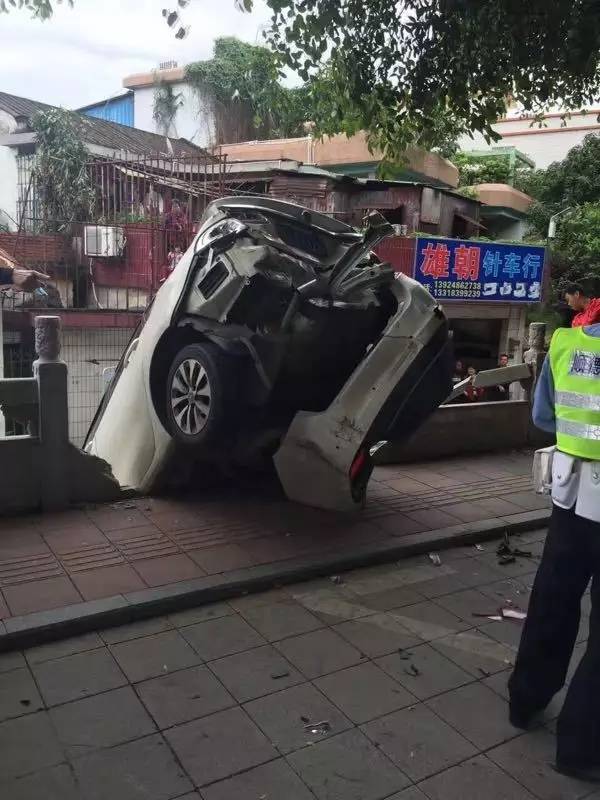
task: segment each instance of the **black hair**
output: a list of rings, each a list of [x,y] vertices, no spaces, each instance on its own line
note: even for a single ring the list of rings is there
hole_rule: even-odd
[[[572,295],[578,293],[585,297],[589,296],[582,284],[578,283],[568,283],[564,289],[564,294]]]

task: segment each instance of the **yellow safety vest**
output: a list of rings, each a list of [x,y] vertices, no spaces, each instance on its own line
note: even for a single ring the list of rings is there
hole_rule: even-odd
[[[600,461],[600,338],[587,335],[582,327],[568,329],[558,329],[552,339],[549,355],[555,389],[555,407],[557,446],[560,451],[570,455],[595,461]]]

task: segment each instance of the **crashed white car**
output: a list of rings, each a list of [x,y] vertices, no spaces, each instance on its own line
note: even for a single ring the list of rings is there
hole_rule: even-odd
[[[266,198],[233,197],[217,200],[208,207],[195,240],[157,294],[121,360],[88,433],[85,449],[109,462],[119,482],[145,493],[157,490],[185,465],[205,463],[207,472],[217,465],[230,469],[272,461],[288,498],[326,509],[349,510],[363,504],[373,466],[371,454],[380,442],[406,440],[451,392],[452,362],[447,320],[435,299],[420,285],[379,260],[371,248],[394,231],[379,214],[371,214],[363,232],[298,205]]]

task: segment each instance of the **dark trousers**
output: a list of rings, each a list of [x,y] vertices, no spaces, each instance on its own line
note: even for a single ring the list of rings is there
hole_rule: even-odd
[[[571,682],[557,725],[557,759],[563,763],[575,766],[600,766],[600,524],[576,516],[573,512],[554,507],[542,560],[534,584],[528,613],[513,674],[509,682],[511,705],[515,710],[527,714],[542,711],[564,684],[579,628],[581,600],[591,578],[592,612],[587,650]]]

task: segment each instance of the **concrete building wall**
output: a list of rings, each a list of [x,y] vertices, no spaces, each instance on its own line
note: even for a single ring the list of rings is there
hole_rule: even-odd
[[[16,151],[6,146],[0,146],[0,227],[6,226],[10,230],[16,230],[18,190],[17,185],[17,172]],[[14,118],[4,112],[0,111],[0,135],[13,132],[15,125]]]
[[[210,104],[199,96],[189,84],[182,82],[173,85],[173,90],[176,94],[181,92],[183,104],[178,110],[172,127],[168,134],[174,137],[185,138],[202,147],[211,147],[214,143],[214,117]],[[157,123],[153,116],[154,108],[155,85],[134,88],[134,124],[136,128],[164,135],[164,131]]]
[[[69,438],[75,445],[81,446],[103,394],[104,388],[102,373],[104,369],[117,364],[131,337],[133,330],[125,328],[83,329],[73,329],[65,328],[62,333],[62,344],[61,357],[68,365],[68,375]]]
[[[600,125],[597,121],[598,109],[591,109],[586,114],[578,113],[572,115],[570,119],[562,121],[559,114],[550,114],[545,116],[543,128],[529,117],[525,118],[514,117],[498,121],[492,128],[503,138],[496,142],[492,146],[513,146],[533,160],[537,168],[544,168],[553,162],[562,160],[573,146],[580,145],[587,134],[600,134]],[[491,148],[480,133],[474,133],[472,138],[466,135],[459,139],[459,145],[462,150],[486,150]]]

